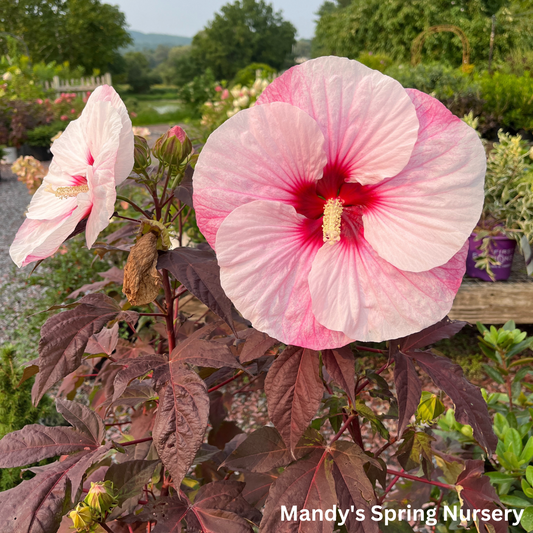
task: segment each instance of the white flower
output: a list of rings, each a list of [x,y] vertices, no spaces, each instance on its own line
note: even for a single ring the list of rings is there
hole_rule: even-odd
[[[10,81],[12,78],[13,77],[11,73],[9,72],[5,72],[2,77],[4,81]]]

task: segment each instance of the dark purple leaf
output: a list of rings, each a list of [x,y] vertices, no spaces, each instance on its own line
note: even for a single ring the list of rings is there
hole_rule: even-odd
[[[148,355],[132,359],[119,360],[116,364],[121,364],[125,366],[117,373],[114,379],[114,388],[113,401],[115,401],[122,396],[122,395],[131,381],[148,373],[149,371],[157,369],[159,367],[168,365],[168,361],[165,356],[153,354],[155,355]]]
[[[467,460],[463,472],[457,477],[456,486],[464,509],[478,509],[480,510],[487,509],[491,511],[501,507],[501,504],[497,494],[488,477],[484,475],[484,462],[481,460]],[[488,522],[497,533],[507,533],[508,529],[508,525],[505,520],[497,521],[492,519]],[[480,516],[480,523],[484,522]],[[488,527],[486,531],[490,531]]]
[[[195,296],[210,309],[224,320],[233,329],[232,311],[233,305],[221,287],[220,278],[220,269],[213,253],[192,248],[179,248],[161,254],[158,261],[157,268],[167,270]]]
[[[51,457],[87,450],[94,450],[100,445],[94,439],[86,434],[69,427],[48,427],[36,424],[26,425],[23,429],[8,434],[0,440],[0,468],[9,468],[28,465]]]
[[[239,358],[241,363],[246,363],[264,356],[268,350],[280,342],[272,338],[265,333],[253,329],[249,333],[248,329],[243,332],[239,332],[240,337],[246,334],[245,339],[246,339],[245,344],[240,354]]]
[[[105,435],[105,426],[102,418],[89,408],[81,404],[71,401],[57,398],[56,401],[56,410],[76,429],[91,437],[96,445],[100,445]]]
[[[291,346],[285,349],[272,364],[265,381],[265,390],[267,398],[269,416],[285,442],[292,452],[318,410],[323,394],[323,384],[319,375],[319,355],[317,351]]]
[[[234,470],[242,470],[260,473],[268,472],[279,467],[286,466],[295,459],[300,459],[315,449],[324,447],[324,442],[321,436],[316,430],[309,428],[295,447],[293,456],[285,444],[281,436],[275,428],[269,427],[263,427],[253,432],[224,462],[221,466]]]
[[[342,348],[323,350],[322,355],[323,361],[327,371],[338,386],[346,392],[353,404],[355,404],[355,359],[352,351],[348,345]]]
[[[228,346],[219,342],[202,339],[195,339],[191,341],[190,338],[182,343],[178,344],[172,352],[170,356],[171,361],[176,362],[186,362],[198,366],[212,368],[222,368],[226,367],[235,368],[243,368]]]
[[[333,472],[339,508],[345,512],[349,510],[346,521],[347,531],[352,532],[377,533],[379,529],[378,523],[370,519],[371,513],[371,508],[376,502],[373,487],[365,472],[364,465],[370,459],[356,444],[346,441],[336,441],[330,452],[334,462]],[[361,522],[357,521],[357,510],[362,510],[366,519]],[[352,512],[353,507],[356,511]]]
[[[41,338],[39,344],[39,371],[32,392],[32,398],[34,405],[38,403],[45,392],[60,380],[75,370],[80,366],[82,357],[90,337],[101,330],[110,320],[114,319],[122,312],[113,299],[101,294],[92,294],[82,298],[75,308],[57,314],[46,321],[41,330]]]
[[[482,396],[480,390],[465,378],[462,368],[445,357],[441,357],[429,352],[412,351],[405,355],[415,359],[423,370],[428,374],[435,384],[449,396],[455,405],[455,417],[458,422],[472,426],[474,436],[481,446],[489,451],[494,451],[498,441],[493,431],[491,419],[489,415],[487,405]]]
[[[20,387],[20,385],[35,375],[39,372],[38,359],[34,359],[26,363],[21,379],[16,387]]]
[[[202,443],[208,422],[209,406],[209,399],[204,381],[200,379],[196,373],[177,363],[170,363],[170,381],[162,392],[153,431],[154,444],[159,455],[165,466],[171,473],[174,483],[178,487],[194,460],[197,451]]]
[[[390,343],[393,347],[399,345],[399,349],[404,352],[419,348],[423,348],[440,340],[452,337],[462,329],[467,323],[463,321],[453,321],[446,317],[439,322],[419,332],[397,340]]]
[[[321,510],[325,512],[337,504],[333,476],[333,462],[324,458],[322,451],[315,451],[309,458],[298,461],[287,468],[273,484],[266,502],[263,518],[260,529],[262,533],[291,533],[305,530],[306,533],[332,533],[334,522],[323,520],[300,522],[301,513],[308,513],[311,520],[313,510]],[[297,509],[297,520],[281,520],[281,506],[283,505],[290,513],[294,505]],[[302,528],[305,522],[305,529]]]
[[[188,511],[188,504],[177,495],[172,497],[164,497],[150,503],[144,507],[140,514],[136,515],[131,515],[125,521],[157,521],[157,525],[152,529],[152,533],[181,533],[182,529],[181,522],[185,517]]]
[[[398,437],[401,437],[411,417],[417,410],[420,402],[422,389],[420,381],[415,368],[410,358],[405,356],[401,351],[394,354],[395,363],[394,370],[394,379],[396,390],[398,405],[399,418],[398,423]]]
[[[70,482],[68,478],[69,471],[76,466],[83,454],[77,454],[67,458],[62,462],[57,462],[49,465],[30,480],[24,481],[19,485],[9,490],[0,493],[0,532],[5,533],[51,533],[57,531],[63,516],[69,509],[71,505],[70,498],[71,493]]]
[[[271,472],[262,474],[248,473],[245,478],[246,486],[242,494],[245,499],[251,504],[259,508],[263,507],[272,484],[279,476],[278,471],[273,471]]]

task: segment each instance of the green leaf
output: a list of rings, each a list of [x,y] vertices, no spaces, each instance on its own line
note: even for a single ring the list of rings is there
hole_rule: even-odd
[[[522,490],[527,497],[529,498],[533,497],[533,490],[530,485],[529,485],[525,479],[522,479],[521,482],[521,486]]]
[[[504,505],[513,507],[524,508],[531,506],[531,503],[526,500],[514,495],[504,495],[500,496],[500,500]]]
[[[528,439],[528,440],[520,456],[520,460],[522,460],[526,462],[524,463],[529,463],[533,457],[533,436]]]
[[[532,531],[533,529],[533,506],[530,506],[525,509],[521,519],[521,524],[524,529],[528,532]]]
[[[501,472],[489,472],[484,475],[486,475],[490,478],[492,483],[495,484],[499,484],[503,483],[514,482],[517,478],[517,477],[507,473]]]
[[[526,469],[526,478],[528,482],[532,487],[533,485],[533,466],[528,466]]]
[[[445,411],[445,407],[444,405],[437,395],[427,391],[422,392],[421,400],[416,413],[417,422],[431,422]]]
[[[114,488],[118,491],[117,498],[119,506],[125,501],[130,498],[137,495],[141,495],[143,486],[149,481],[155,469],[156,465],[160,463],[159,459],[154,461],[137,460],[132,460],[117,464],[113,464],[108,470],[105,476],[105,480],[113,481]]]
[[[509,368],[526,364],[532,364],[533,362],[533,358],[529,357],[527,358],[520,359],[516,361],[515,361],[509,365]],[[528,345],[531,344],[531,340],[528,340]],[[524,349],[528,347],[529,346],[525,346]]]
[[[481,365],[483,366],[484,370],[490,378],[500,384],[504,384],[506,382],[505,381],[499,372],[493,367],[489,365],[485,364]]]
[[[494,430],[497,436],[502,439],[506,432],[509,428],[509,424],[505,417],[500,413],[496,413],[494,419]]]
[[[509,320],[504,324],[502,328],[503,330],[512,331],[515,329],[516,329],[516,325],[514,321],[513,320]]]

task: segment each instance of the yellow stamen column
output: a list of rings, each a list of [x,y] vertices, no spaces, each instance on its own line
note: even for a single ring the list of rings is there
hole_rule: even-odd
[[[323,221],[323,241],[332,245],[340,241],[341,229],[341,220],[343,208],[342,205],[342,201],[338,198],[327,200],[324,210]]]

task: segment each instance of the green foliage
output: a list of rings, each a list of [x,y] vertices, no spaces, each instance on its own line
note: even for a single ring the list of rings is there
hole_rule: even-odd
[[[533,130],[533,87],[533,78],[530,72],[525,72],[523,76],[496,72],[491,76],[487,74],[478,77],[481,96],[485,103],[486,109],[496,117],[501,127],[511,128],[517,130],[523,129],[529,131]]]
[[[53,123],[48,125],[42,125],[37,127],[32,130],[28,131],[27,136],[27,144],[31,146],[49,146],[51,143],[51,139],[59,132],[64,130],[66,124],[57,121]]]
[[[6,344],[0,350],[0,438],[13,431],[19,430],[28,424],[34,424],[42,421],[44,417],[48,416],[55,411],[49,398],[45,397],[38,407],[34,407],[31,402],[31,391],[33,380],[27,380],[19,386],[23,371],[15,364],[16,354],[15,348],[11,344]],[[11,469],[0,469],[0,491],[8,490],[22,481],[21,474],[21,468],[13,468]]]
[[[212,99],[215,95],[216,80],[212,70],[208,68],[203,74],[196,76],[193,80],[182,87],[179,94],[182,101],[190,110],[193,116],[199,116],[201,107],[205,102]]]
[[[485,198],[483,218],[480,227],[491,230],[495,223],[503,223],[505,227],[503,231],[497,227],[493,229],[503,234],[508,229],[509,236],[518,239],[523,235],[527,238],[529,242],[533,242],[533,169],[529,155],[529,146],[519,135],[513,136],[501,131],[498,134],[499,142],[495,144],[493,149],[488,157],[485,185]]]
[[[157,70],[165,83],[180,87],[192,81],[196,76],[200,76],[203,72],[203,68],[192,56],[192,48],[189,44],[188,46],[173,47],[169,52],[167,59],[158,66]]]
[[[214,20],[207,25],[205,29],[194,36],[192,46],[192,58],[205,68],[210,68],[217,79],[231,80],[238,71],[251,63],[265,63],[277,70],[281,69],[295,42],[296,29],[290,22],[283,20],[281,12],[274,12],[273,7],[262,0],[238,0],[222,7],[220,13],[215,14]]]
[[[33,61],[48,63],[52,61],[61,64],[67,61],[72,65],[82,66],[90,74],[94,69],[107,70],[116,57],[119,48],[129,44],[131,40],[126,29],[125,15],[115,6],[96,0],[23,0],[16,2],[9,0],[0,0],[0,31],[8,32],[23,40]]]
[[[357,60],[368,67],[378,71],[383,72],[390,66],[392,65],[393,61],[390,57],[384,54],[374,54],[371,52],[365,52],[367,53],[362,53],[358,56]]]
[[[451,24],[460,27],[466,34],[471,46],[471,64],[488,60],[489,37],[491,29],[491,7],[481,0],[459,0],[453,3],[446,0],[353,0],[346,8],[327,1],[320,10],[313,47],[315,56],[331,54],[356,58],[364,51],[386,54],[399,61],[410,60],[412,41],[424,30],[431,26],[442,24]],[[528,7],[515,0],[500,8],[497,13],[497,37],[495,41],[494,57],[504,59],[513,47],[530,48],[533,37],[531,29],[531,13],[516,17],[529,11]],[[459,67],[462,59],[462,45],[460,39],[449,31],[427,36],[423,49],[423,58],[442,61]]]
[[[161,78],[151,70],[148,59],[144,53],[140,52],[129,52],[124,55],[124,73],[119,80],[129,84],[131,91],[135,93],[145,93],[150,90],[151,86],[161,81]]]
[[[251,87],[258,77],[262,79],[271,79],[276,74],[276,70],[269,66],[263,63],[253,63],[236,72],[237,73],[232,81],[232,85],[238,85]]]

